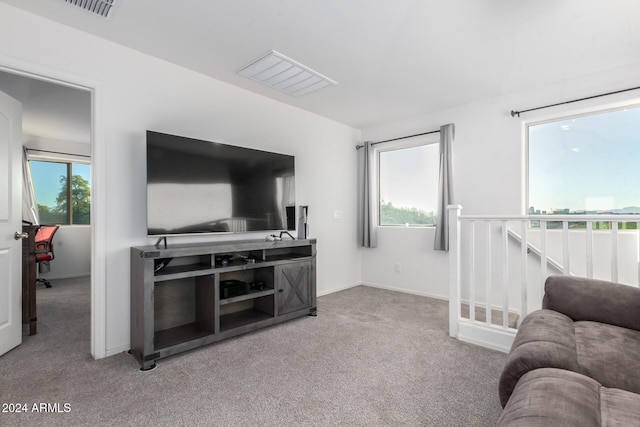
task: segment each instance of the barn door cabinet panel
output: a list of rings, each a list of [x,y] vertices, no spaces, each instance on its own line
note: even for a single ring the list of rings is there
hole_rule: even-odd
[[[297,262],[276,266],[277,302],[278,312],[281,316],[310,306],[315,306],[315,302],[312,301],[311,286],[311,262]]]

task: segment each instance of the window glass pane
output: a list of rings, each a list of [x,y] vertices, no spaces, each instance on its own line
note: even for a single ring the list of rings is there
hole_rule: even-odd
[[[71,193],[71,199],[69,199],[68,183],[69,163],[30,160],[30,166],[35,194],[41,224],[90,224],[91,191],[90,182],[90,165],[70,163],[72,180]],[[67,214],[71,208],[71,217]]]
[[[438,172],[439,164],[439,144],[429,144],[420,146],[389,151],[380,151],[379,156],[379,192],[380,210],[379,221],[380,225],[408,225],[421,226],[434,225],[437,200]]]
[[[63,224],[67,223],[67,192],[66,190],[67,164],[63,163],[59,163],[38,161],[30,161],[30,165],[36,200],[41,224]]]
[[[529,145],[529,214],[640,214],[640,138],[640,108],[618,110],[530,126],[528,131]]]

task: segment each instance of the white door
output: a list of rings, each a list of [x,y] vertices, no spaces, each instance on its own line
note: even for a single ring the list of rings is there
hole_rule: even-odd
[[[0,356],[21,343],[22,335],[21,282],[22,278],[21,267],[22,242],[20,236],[22,225],[22,166],[21,162],[22,154],[21,103],[0,91]]]

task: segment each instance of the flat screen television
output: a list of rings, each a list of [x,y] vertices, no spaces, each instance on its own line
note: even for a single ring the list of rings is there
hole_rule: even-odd
[[[294,156],[172,135],[147,130],[147,231],[149,236],[161,236],[229,232],[246,232],[290,230],[295,228],[295,179]]]

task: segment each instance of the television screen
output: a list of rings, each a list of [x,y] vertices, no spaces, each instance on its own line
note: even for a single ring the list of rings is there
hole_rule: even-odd
[[[266,231],[291,229],[294,224],[295,190],[294,156],[165,134],[147,130],[147,223],[148,235],[153,236],[200,233]]]

